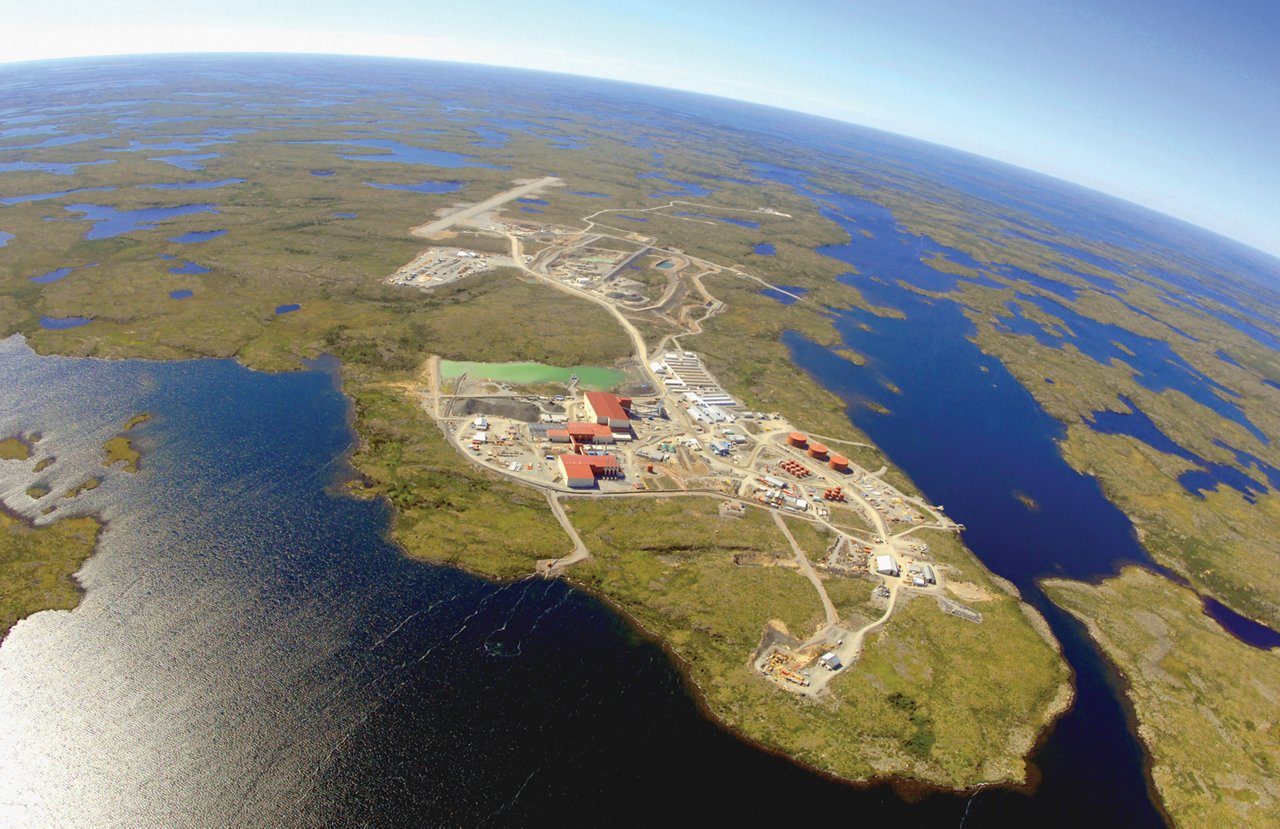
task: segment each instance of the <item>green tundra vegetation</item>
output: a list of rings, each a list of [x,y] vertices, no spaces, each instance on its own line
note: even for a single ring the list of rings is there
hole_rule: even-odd
[[[106,456],[104,465],[109,467],[119,464],[124,471],[135,474],[138,470],[141,452],[135,447],[130,439],[120,434],[107,440],[103,446]]]
[[[1071,700],[1067,670],[1042,620],[1031,621],[1018,598],[1001,587],[952,535],[937,533],[926,537],[940,552],[937,561],[987,590],[980,625],[941,613],[933,598],[908,599],[883,628],[869,637],[863,656],[828,686],[829,697],[813,701],[773,688],[749,664],[770,622],[802,640],[823,622],[822,608],[812,585],[789,564],[794,559],[788,542],[764,510],[752,508],[744,519],[721,519],[713,498],[626,499],[621,505],[592,499],[570,499],[565,507],[593,557],[571,570],[573,577],[617,605],[675,654],[714,716],[749,739],[824,771],[854,780],[895,774],[954,788],[1026,780],[1025,754],[1046,727]],[[850,596],[871,597],[872,582],[834,578],[826,584],[848,583]],[[845,620],[866,619],[867,609]]]
[[[26,460],[30,457],[31,449],[31,445],[25,440],[19,437],[11,437],[0,440],[0,460]]]
[[[73,609],[79,602],[80,590],[72,576],[93,552],[101,524],[93,518],[66,518],[45,526],[34,527],[0,509],[0,638],[6,635],[15,623],[35,612],[48,609]]]
[[[1151,776],[1168,815],[1176,826],[1259,826],[1280,824],[1280,651],[1261,651],[1235,639],[1202,612],[1198,596],[1146,570],[1132,567],[1098,585],[1054,579],[1042,584],[1053,600],[1078,618],[1125,678],[1125,691],[1137,716],[1139,734],[1152,756]]]
[[[335,108],[333,122],[245,119],[150,103],[153,114],[199,117],[182,129],[247,126],[257,131],[220,146],[201,172],[181,172],[139,153],[113,153],[113,163],[77,170],[73,187],[118,187],[99,198],[122,210],[187,203],[191,192],[147,190],[133,185],[237,177],[246,181],[198,193],[218,211],[186,215],[113,238],[87,241],[82,222],[57,221],[78,195],[4,207],[5,230],[15,236],[0,254],[0,335],[21,332],[38,352],[113,358],[231,357],[258,369],[288,370],[323,352],[341,358],[343,388],[354,403],[356,495],[387,497],[396,508],[390,534],[409,555],[505,579],[527,575],[538,558],[561,556],[570,544],[539,495],[479,470],[453,450],[420,404],[421,368],[430,355],[462,360],[613,366],[631,356],[628,338],[605,312],[502,270],[426,293],[381,282],[424,246],[406,231],[449,205],[488,198],[531,170],[557,169],[567,186],[545,190],[537,219],[507,209],[507,217],[579,227],[592,210],[620,208],[630,213],[665,203],[648,195],[663,183],[635,177],[650,168],[651,151],[619,140],[608,123],[581,118],[566,128],[583,137],[583,149],[562,152],[543,136],[515,134],[502,149],[472,147],[471,124],[431,120],[430,146],[518,169],[477,166],[443,169],[362,160],[363,149],[316,143],[366,137],[335,122],[405,118],[390,103],[372,100]],[[929,600],[909,600],[882,631],[871,636],[857,669],[833,684],[833,700],[810,706],[768,687],[745,667],[766,623],[747,607],[754,595],[794,632],[812,624],[819,609],[810,585],[786,567],[748,568],[731,564],[736,544],[757,554],[787,552],[775,525],[754,518],[735,523],[731,539],[697,501],[572,502],[568,510],[597,558],[571,572],[672,647],[717,717],[760,742],[847,777],[898,774],[958,786],[1025,777],[1022,756],[1064,701],[1066,666],[1041,635],[1044,625],[953,538],[940,535],[930,543],[981,597],[982,625],[942,615]],[[1126,394],[1176,442],[1209,460],[1245,468],[1216,438],[1280,467],[1280,451],[1175,392],[1148,393],[1124,364],[1096,364],[1069,344],[1055,350],[996,326],[1011,301],[1050,331],[1057,321],[1017,297],[1043,290],[984,267],[1001,288],[964,284],[954,295],[969,308],[979,347],[1003,360],[1048,412],[1068,425],[1061,451],[1077,469],[1099,476],[1108,495],[1132,517],[1151,554],[1232,607],[1275,625],[1280,615],[1280,587],[1243,574],[1275,570],[1280,511],[1270,490],[1249,504],[1228,489],[1191,497],[1174,480],[1185,462],[1124,437],[1092,433],[1086,418]],[[600,230],[680,250],[711,264],[690,267],[723,306],[690,335],[656,309],[633,316],[651,349],[673,341],[699,351],[726,387],[752,408],[780,412],[805,431],[868,446],[840,446],[855,462],[875,470],[887,462],[847,417],[846,403],[795,369],[780,336],[792,330],[861,366],[833,328],[830,309],[855,307],[891,317],[835,278],[851,269],[813,249],[849,241],[845,233],[785,184],[720,181],[693,211],[748,210],[758,229],[669,215],[689,205],[647,211],[644,225],[599,215]],[[908,233],[924,233],[985,263],[1008,263],[1079,288],[1072,310],[1168,342],[1171,324],[1192,336],[1170,342],[1193,367],[1238,393],[1242,411],[1267,434],[1280,434],[1280,393],[1261,381],[1280,382],[1275,354],[1217,320],[1166,304],[1150,286],[1127,279],[1125,305],[1055,265],[1098,276],[1117,277],[1042,244],[1055,232],[1032,217],[1010,215],[874,157],[847,163],[798,154],[766,134],[725,132],[691,122],[647,136],[664,152],[665,174],[681,180],[706,175],[751,178],[741,159],[766,155],[807,174],[815,188],[845,191],[888,207]],[[30,152],[31,160],[66,162],[149,134],[89,117],[83,127],[116,133],[109,138]],[[878,619],[868,582],[827,578],[828,592],[849,621]],[[5,192],[40,193],[67,189],[68,179],[39,172],[8,172]],[[438,195],[372,188],[364,183],[417,184],[425,180],[460,182],[459,192]],[[753,277],[806,289],[803,299],[787,307],[767,298]],[[665,510],[690,510],[691,535],[642,523]],[[1014,692],[998,705],[966,676],[1000,677]],[[1085,252],[1141,268],[1127,250],[1077,239]],[[452,243],[505,253],[506,242],[460,231]],[[57,331],[38,325],[41,317],[92,317],[90,325]],[[224,235],[191,247],[169,241],[180,233],[224,229]],[[99,264],[42,286],[30,277],[91,261]],[[673,312],[698,320],[710,310],[691,292]],[[197,262],[210,272],[179,276],[161,255]],[[31,447],[16,438],[0,442],[0,457],[25,458]],[[839,720],[859,739],[825,739],[821,723]],[[621,549],[615,541],[623,528],[640,534],[648,548]],[[823,538],[796,527],[805,552],[820,556]],[[972,276],[969,267],[935,255],[935,269]],[[912,483],[891,464],[885,479],[911,494]],[[775,245],[772,258],[752,254],[760,240]],[[283,115],[311,113],[266,99]],[[665,599],[648,587],[655,579],[669,587]],[[1215,347],[1227,351],[1239,365],[1216,358]],[[730,597],[706,598],[732,583]],[[98,484],[91,477],[67,496]]]

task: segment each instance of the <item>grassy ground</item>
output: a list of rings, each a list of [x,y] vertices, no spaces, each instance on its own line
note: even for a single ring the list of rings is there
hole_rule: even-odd
[[[26,460],[30,457],[31,447],[29,443],[22,439],[17,437],[11,437],[0,440],[0,460]]]
[[[85,168],[70,181],[34,174],[5,174],[15,192],[237,175],[249,181],[209,192],[218,214],[196,214],[110,240],[85,241],[83,223],[44,220],[67,217],[58,200],[5,209],[6,230],[16,235],[0,257],[0,333],[22,331],[38,351],[120,358],[233,357],[255,368],[289,369],[322,352],[343,360],[343,387],[355,406],[357,495],[388,497],[396,508],[391,534],[408,555],[500,578],[527,575],[538,558],[561,556],[570,544],[540,495],[477,469],[453,449],[419,405],[417,372],[428,354],[471,360],[610,365],[630,352],[628,340],[603,310],[499,271],[428,293],[385,286],[380,281],[422,249],[405,231],[451,203],[484,199],[529,170],[559,169],[571,186],[549,190],[540,220],[575,223],[592,209],[654,207],[648,193],[664,183],[635,177],[650,166],[649,150],[622,144],[606,125],[574,124],[590,146],[567,156],[540,139],[518,135],[497,154],[520,160],[520,170],[413,168],[338,158],[333,146],[282,144],[282,140],[342,138],[347,130],[310,122],[245,136],[198,175],[180,174],[140,156],[121,154],[112,165]],[[790,568],[758,565],[793,557],[778,528],[759,511],[740,521],[721,521],[707,501],[573,502],[567,506],[596,557],[574,575],[617,602],[679,654],[718,717],[754,739],[848,778],[895,773],[955,786],[1024,778],[1023,757],[1064,687],[1065,665],[1022,614],[1015,599],[993,587],[981,626],[941,615],[929,601],[909,602],[825,703],[805,704],[767,685],[746,666],[770,616],[803,633],[822,619],[813,587]],[[752,213],[760,229],[659,217],[630,229],[775,282],[807,289],[806,300],[787,307],[759,295],[760,284],[722,272],[705,283],[729,308],[684,344],[701,352],[728,389],[754,408],[783,413],[804,429],[836,438],[868,442],[845,416],[844,403],[796,370],[779,338],[788,329],[840,349],[828,309],[863,304],[858,293],[833,278],[848,268],[812,250],[844,239],[839,229],[786,186],[723,183],[703,201],[719,207],[780,209],[791,219]],[[726,146],[723,134],[688,123],[677,133],[650,132],[664,147],[667,176],[744,175],[740,160],[762,135]],[[829,582],[838,608],[850,620],[878,616],[866,581]],[[102,200],[124,209],[192,201],[191,194],[121,188]],[[365,181],[416,183],[426,178],[464,180],[461,193],[435,196],[369,188]],[[971,582],[989,583],[984,568],[957,544],[949,553]],[[54,331],[38,326],[41,315],[93,317],[86,327]],[[176,233],[226,228],[225,236],[192,247],[170,243]],[[433,146],[471,153],[464,128],[433,136]],[[797,539],[812,558],[826,549],[823,535],[797,523]],[[46,286],[29,280],[54,268],[98,262]],[[164,254],[211,268],[204,276],[174,275]],[[672,332],[671,324],[647,317],[636,322],[652,341]],[[873,449],[845,453],[874,470],[884,461]],[[362,118],[403,117],[371,100]],[[776,245],[773,258],[751,253],[760,240]],[[915,490],[899,471],[886,476],[905,492]],[[605,192],[609,199],[574,197],[571,189]],[[281,317],[273,308],[291,302],[302,308]],[[455,243],[495,246],[460,233]],[[188,300],[168,298],[178,288],[194,291]],[[313,178],[312,169],[333,170],[333,177]],[[740,553],[757,566],[733,564]]]
[[[348,379],[344,387],[354,399],[361,444],[352,461],[366,480],[356,485],[356,494],[386,496],[396,508],[392,537],[412,558],[455,565],[492,578],[514,578],[532,574],[537,559],[564,555],[572,545],[552,515],[544,498],[537,491],[500,480],[474,467],[450,445],[432,419],[400,388]]]
[[[52,609],[73,609],[79,602],[79,587],[72,577],[86,559],[92,554],[101,525],[94,518],[77,518],[65,519],[41,528],[35,528],[0,510],[0,639],[19,620],[41,610]]]
[[[911,600],[868,645],[864,657],[831,685],[829,698],[814,703],[776,689],[752,670],[748,662],[771,618],[782,622],[792,634],[804,638],[822,622],[821,606],[811,585],[792,568],[735,564],[735,558],[791,560],[789,545],[766,514],[754,508],[744,520],[721,519],[710,499],[682,498],[609,503],[576,499],[568,504],[569,516],[594,555],[570,575],[614,601],[676,653],[715,716],[750,739],[783,752],[817,768],[855,780],[893,773],[952,787],[1025,779],[1024,756],[1050,716],[1057,715],[1069,692],[1065,667],[1057,653],[1029,625],[1016,599],[993,589],[993,599],[983,604],[984,623],[976,624],[943,615],[931,599]],[[850,580],[835,600],[848,618],[869,617],[870,582]],[[971,558],[965,567],[971,578],[982,579],[983,568]],[[954,556],[968,555],[956,544]]]
[[[1257,578],[1256,573],[1271,572],[1280,553],[1280,495],[1270,492],[1256,496],[1255,503],[1249,503],[1237,491],[1223,487],[1198,499],[1185,491],[1175,477],[1189,465],[1183,460],[1157,451],[1131,437],[1098,434],[1083,426],[1071,426],[1063,446],[1064,455],[1075,468],[1099,478],[1107,494],[1134,520],[1142,541],[1154,558],[1185,576],[1199,590],[1210,593],[1229,606],[1274,626],[1280,624],[1280,587],[1274,580]]]
[[[1274,466],[1280,466],[1280,450],[1275,442],[1262,443],[1243,427],[1176,391],[1152,392],[1138,383],[1133,370],[1122,361],[1100,364],[1072,346],[1053,348],[997,329],[990,320],[1007,314],[1003,303],[1014,300],[1012,291],[969,286],[963,292],[979,328],[974,339],[983,350],[997,356],[1050,414],[1067,424],[1067,439],[1061,442],[1064,457],[1076,469],[1099,478],[1107,495],[1136,523],[1142,542],[1152,556],[1234,609],[1273,626],[1280,625],[1280,585],[1250,574],[1273,569],[1280,556],[1280,493],[1265,487],[1266,478],[1223,445],[1243,449]],[[1280,373],[1280,361],[1245,335],[1221,323],[1187,313],[1159,300],[1151,287],[1122,279],[1128,292],[1124,300],[1143,314],[1100,292],[1085,292],[1069,307],[1086,316],[1167,343],[1194,368],[1232,391],[1230,398],[1265,434],[1280,435],[1280,412],[1275,391],[1261,383],[1259,377]],[[1095,433],[1086,423],[1095,410],[1126,411],[1118,396],[1126,396],[1177,444],[1212,462],[1235,467],[1256,479],[1266,490],[1251,503],[1225,485],[1200,497],[1185,490],[1175,478],[1193,465],[1181,458],[1155,450],[1133,438]],[[1021,301],[1024,314],[1050,331],[1064,322]],[[1235,366],[1219,358],[1219,350],[1240,356],[1243,366]],[[1187,332],[1188,337],[1173,336],[1169,324]]]
[[[106,441],[103,446],[106,456],[104,465],[109,467],[119,463],[124,471],[135,474],[138,470],[141,452],[135,447],[130,439],[122,435],[118,435]]]
[[[1097,586],[1063,580],[1047,580],[1043,586],[1052,599],[1086,624],[1090,633],[1123,674],[1138,723],[1139,733],[1153,758],[1152,776],[1165,809],[1178,827],[1280,825],[1280,657],[1280,653],[1260,651],[1237,641],[1204,614],[1197,596],[1145,570],[1130,568]]]

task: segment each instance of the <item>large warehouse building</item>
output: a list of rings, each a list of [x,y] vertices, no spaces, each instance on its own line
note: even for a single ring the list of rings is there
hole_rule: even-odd
[[[613,394],[605,392],[586,392],[585,397],[585,406],[589,418],[599,424],[607,426],[616,433],[632,434],[629,412],[631,402],[630,398],[620,398]]]
[[[593,455],[561,454],[558,459],[559,464],[567,485],[571,488],[582,489],[595,487],[597,478],[616,479],[622,477],[622,470],[617,458],[612,455]]]

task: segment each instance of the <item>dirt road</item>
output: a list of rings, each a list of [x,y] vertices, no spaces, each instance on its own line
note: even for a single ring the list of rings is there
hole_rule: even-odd
[[[808,557],[793,536],[779,512],[771,511],[776,524],[786,537],[792,546],[797,563],[801,571],[813,584],[819,595],[824,609],[827,624],[832,627],[838,623],[838,615],[819,577],[809,561]]]
[[[543,575],[554,575],[571,565],[590,557],[589,550],[582,541],[578,533],[571,523],[559,501],[557,493],[548,489],[545,494],[553,513],[574,544],[574,549],[569,555],[554,559],[539,560],[535,571]]]

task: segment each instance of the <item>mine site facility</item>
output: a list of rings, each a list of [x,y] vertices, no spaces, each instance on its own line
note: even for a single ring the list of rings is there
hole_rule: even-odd
[[[769,629],[752,659],[756,669],[782,690],[814,696],[858,658],[865,635],[887,622],[900,596],[908,592],[936,600],[940,611],[980,624],[982,615],[945,594],[947,567],[930,559],[929,545],[913,536],[920,529],[962,530],[936,506],[903,494],[881,478],[886,470],[859,467],[839,441],[812,435],[773,412],[751,411],[719,383],[699,352],[681,346],[680,338],[696,339],[700,322],[723,309],[699,278],[709,272],[725,272],[759,282],[762,288],[787,292],[753,276],[662,247],[658,239],[608,226],[609,210],[584,217],[585,227],[574,228],[501,217],[504,203],[560,184],[555,178],[524,182],[479,204],[454,209],[413,231],[433,245],[386,280],[392,284],[428,290],[500,267],[515,267],[526,277],[605,308],[633,340],[633,357],[622,367],[626,379],[610,388],[592,388],[576,375],[553,388],[512,382],[486,374],[483,367],[446,377],[440,359],[431,360],[420,391],[423,404],[460,453],[493,472],[542,491],[573,543],[573,550],[560,558],[538,562],[538,572],[551,576],[590,556],[561,507],[561,498],[665,498],[692,495],[718,498],[722,520],[732,523],[751,509],[769,510],[792,547],[795,568],[813,584],[825,611],[825,624],[803,640]],[[819,575],[863,580],[884,615],[857,630],[842,626]],[[827,532],[831,543],[820,561],[810,561],[782,518],[812,522]],[[662,339],[651,354],[631,315],[659,312],[685,330]],[[501,255],[466,248],[463,233],[506,239],[510,251]],[[637,277],[644,269],[662,275],[656,284]],[[536,243],[537,253],[525,254],[524,243]]]

